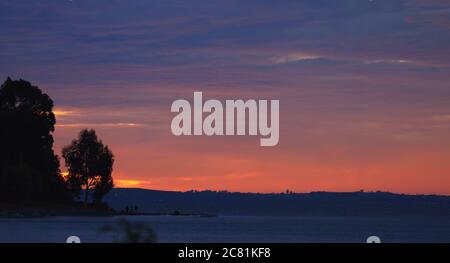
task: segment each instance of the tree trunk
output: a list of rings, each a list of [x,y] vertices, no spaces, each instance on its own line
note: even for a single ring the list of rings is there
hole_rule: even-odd
[[[85,201],[84,202],[86,206],[88,202],[88,200],[89,186],[87,184],[85,192]]]

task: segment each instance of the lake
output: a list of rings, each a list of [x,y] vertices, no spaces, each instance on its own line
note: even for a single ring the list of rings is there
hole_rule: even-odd
[[[381,237],[382,242],[450,242],[450,217],[339,217],[259,216],[228,216],[208,217],[186,216],[129,216],[125,219],[131,222],[143,222],[155,231],[159,242],[280,242],[365,242],[366,238],[373,235]],[[66,238],[73,235],[80,237],[82,242],[114,242],[116,235],[98,230],[106,225],[115,225],[121,217],[50,217],[48,218],[0,218],[0,242],[65,242]]]

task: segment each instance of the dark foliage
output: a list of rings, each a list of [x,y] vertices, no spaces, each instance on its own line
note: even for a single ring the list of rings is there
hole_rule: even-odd
[[[98,138],[94,130],[82,130],[79,135],[78,139],[72,141],[72,143],[63,149],[63,156],[69,171],[67,181],[70,189],[75,196],[80,196],[81,189],[85,189],[85,203],[87,203],[90,192],[90,190],[93,190],[93,202],[100,203],[104,195],[112,189],[113,185],[113,180],[111,176],[114,160],[112,152]]]
[[[60,174],[58,157],[53,153],[53,135],[55,120],[55,116],[53,112],[53,102],[48,95],[44,93],[37,87],[24,80],[12,80],[8,78],[3,84],[0,89],[0,199],[10,201],[22,201],[26,200],[41,201],[67,201],[69,197],[65,188],[63,179]]]

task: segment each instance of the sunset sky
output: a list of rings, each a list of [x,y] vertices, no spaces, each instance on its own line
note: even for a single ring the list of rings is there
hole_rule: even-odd
[[[72,140],[82,128],[95,128],[102,139],[114,152],[116,159],[113,175],[117,186],[172,190],[204,189],[261,192],[279,192],[289,189],[297,192],[379,190],[406,193],[427,193],[450,194],[450,0],[390,0],[218,1],[70,0],[46,1],[0,0],[0,78],[23,78],[38,86],[53,98],[57,117],[55,136],[55,150],[60,156],[60,150]],[[183,98],[192,100],[194,91],[202,91],[205,99],[280,99],[280,143],[275,147],[259,147],[259,137],[228,136],[224,137],[174,137],[169,129],[174,114],[170,112],[171,102]]]

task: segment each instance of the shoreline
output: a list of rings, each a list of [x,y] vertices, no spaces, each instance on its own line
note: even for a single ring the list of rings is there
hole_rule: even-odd
[[[108,206],[104,205],[92,205],[90,204],[86,205],[82,203],[61,203],[39,202],[25,202],[21,203],[0,203],[0,218],[34,218],[54,216],[112,216],[116,214],[114,210]]]
[[[76,204],[71,205],[71,204],[66,205],[58,204],[32,205],[13,205],[10,204],[6,205],[0,205],[0,218],[35,218],[58,217],[103,217],[126,216],[174,216],[181,217],[186,216],[209,217],[217,217],[217,215],[204,213],[184,213],[176,211],[170,213],[154,212],[143,212],[127,213],[122,211],[118,212],[111,208],[106,206],[95,207],[85,207],[84,205]]]
[[[90,211],[66,213],[60,212],[54,212],[44,213],[40,212],[30,213],[31,212],[3,211],[0,208],[0,219],[29,219],[66,217],[69,218],[89,218],[100,217],[109,218],[118,217],[116,218],[125,217],[176,217],[181,218],[186,217],[207,218],[230,217],[244,217],[267,218],[267,217],[274,218],[306,218],[310,219],[317,218],[319,219],[324,218],[334,218],[338,219],[359,218],[373,219],[392,218],[411,218],[420,220],[426,218],[446,218],[450,219],[450,215],[444,214],[440,215],[436,214],[388,214],[373,216],[375,215],[352,214],[344,215],[340,214],[326,213],[317,214],[289,215],[280,214],[278,215],[256,214],[213,214],[191,213],[183,213],[179,214],[169,213],[163,213],[151,212],[130,214],[113,212],[109,213],[95,212]]]

